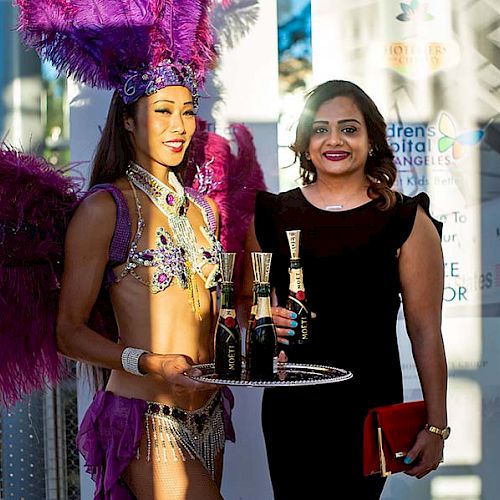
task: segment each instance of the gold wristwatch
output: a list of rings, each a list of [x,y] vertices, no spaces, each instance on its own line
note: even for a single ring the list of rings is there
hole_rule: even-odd
[[[449,426],[443,428],[439,428],[435,426],[428,424],[426,424],[424,428],[428,431],[435,434],[439,435],[443,440],[445,440],[449,437],[451,430]]]

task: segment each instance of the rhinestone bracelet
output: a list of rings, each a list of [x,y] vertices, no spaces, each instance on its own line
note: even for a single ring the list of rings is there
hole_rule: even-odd
[[[146,350],[130,347],[126,347],[123,351],[121,357],[121,362],[122,366],[125,371],[138,376],[143,376],[146,375],[139,370],[139,359],[142,354],[150,354],[150,352]]]

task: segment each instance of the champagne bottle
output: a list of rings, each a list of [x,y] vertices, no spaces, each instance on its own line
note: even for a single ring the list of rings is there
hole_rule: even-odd
[[[257,307],[257,284],[254,281],[252,291],[252,304],[248,320],[246,332],[245,351],[245,356],[248,356],[250,350],[249,346],[251,334],[255,326],[255,318]]]
[[[257,287],[258,285],[254,278],[252,290],[252,303],[247,324],[245,344],[245,357],[248,357],[250,350],[249,345],[250,341],[251,333],[255,326],[255,319],[257,307]],[[256,276],[256,252],[252,252],[251,257],[253,273],[254,277]]]
[[[275,327],[272,319],[270,297],[270,291],[269,274],[272,254],[268,253],[256,253],[255,258],[256,263],[255,270],[255,281],[257,284],[257,304],[255,316],[255,323],[250,332],[249,343],[249,354],[247,358],[247,375],[250,380],[273,380],[278,369],[277,354],[277,340]]]
[[[307,301],[303,279],[303,271],[299,255],[300,230],[286,231],[290,250],[289,285],[289,290],[286,308],[287,309],[297,314],[296,321],[299,325],[294,329],[295,335],[289,338],[290,345],[303,345],[308,343],[310,330],[310,315],[307,304]]]
[[[220,266],[222,278],[222,285],[221,302],[215,335],[215,371],[219,378],[232,379],[240,379],[241,373],[241,336],[234,305],[234,297],[233,272],[236,253],[222,253],[220,260]]]

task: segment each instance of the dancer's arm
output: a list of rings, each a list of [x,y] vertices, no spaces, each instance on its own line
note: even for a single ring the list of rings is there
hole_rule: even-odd
[[[88,327],[87,322],[100,290],[108,258],[108,251],[113,234],[116,220],[116,206],[111,196],[104,192],[98,192],[85,199],[80,205],[70,223],[66,234],[64,271],[60,296],[57,326],[57,341],[59,351],[67,357],[114,370],[123,370],[121,360],[122,351],[126,346],[114,343]],[[145,373],[156,373],[172,384],[205,391],[207,387],[184,376],[184,373],[192,368],[186,356],[175,354],[162,355],[156,354],[144,354],[139,361],[139,369]]]

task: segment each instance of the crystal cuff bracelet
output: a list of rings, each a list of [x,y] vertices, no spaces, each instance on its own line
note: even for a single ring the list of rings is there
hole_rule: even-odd
[[[129,373],[139,376],[143,376],[146,375],[139,370],[139,359],[142,354],[150,354],[150,352],[146,350],[130,347],[126,347],[123,351],[121,357],[121,363],[124,370]]]

